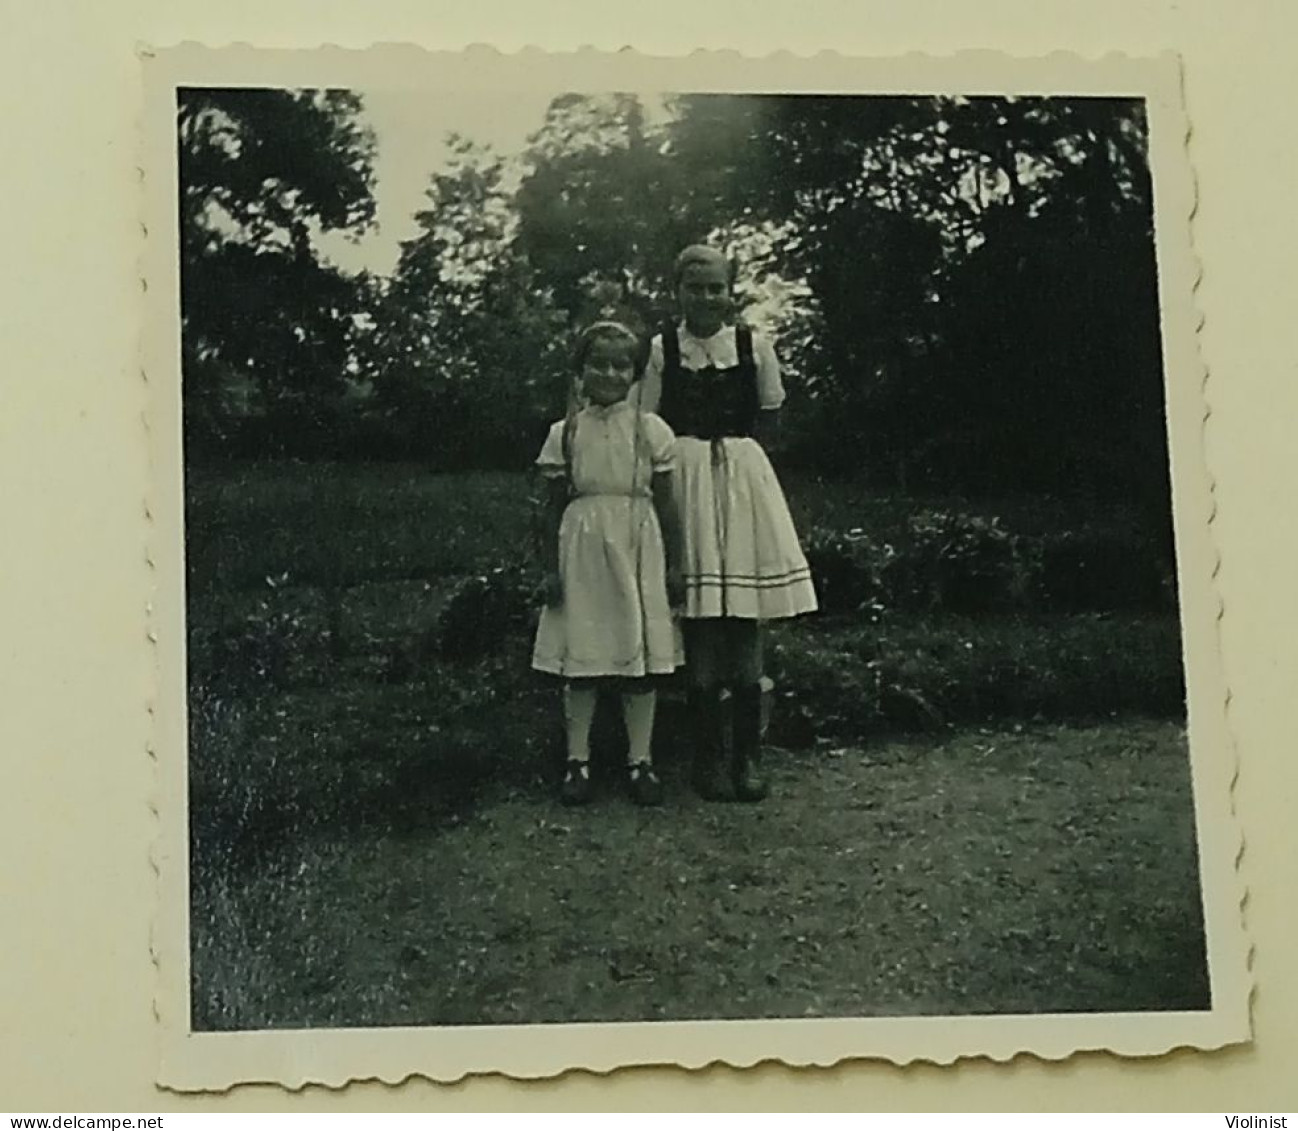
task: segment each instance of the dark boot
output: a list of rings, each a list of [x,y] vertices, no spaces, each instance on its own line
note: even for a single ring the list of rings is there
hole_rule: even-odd
[[[732,695],[734,743],[730,766],[735,800],[743,802],[759,802],[766,798],[768,791],[767,786],[759,773],[762,721],[762,689],[758,683],[733,689]]]
[[[719,801],[728,799],[729,793],[725,772],[726,758],[726,704],[721,699],[717,688],[691,690],[689,694],[690,713],[693,725],[693,781],[696,792],[707,801]]]

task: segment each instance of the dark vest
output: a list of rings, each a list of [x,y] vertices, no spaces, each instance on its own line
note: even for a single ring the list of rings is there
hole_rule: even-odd
[[[677,435],[710,440],[728,437],[750,437],[754,435],[759,413],[759,399],[751,329],[743,325],[736,326],[737,365],[727,368],[708,367],[693,372],[683,369],[676,325],[667,325],[662,330],[663,356],[662,385],[658,413]]]

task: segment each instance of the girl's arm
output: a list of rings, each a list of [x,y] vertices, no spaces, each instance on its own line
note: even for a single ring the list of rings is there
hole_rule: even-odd
[[[755,438],[770,453],[778,450],[780,439],[780,411],[785,399],[780,363],[771,342],[764,335],[754,334],[753,345],[760,410],[757,417]]]
[[[657,471],[652,476],[653,503],[663,535],[665,552],[669,597],[674,605],[683,601],[682,564],[682,532],[672,486],[672,473],[668,471]]]
[[[755,437],[762,446],[768,452],[778,452],[781,437],[780,426],[781,409],[761,409],[757,416]]]
[[[546,574],[545,588],[547,605],[555,606],[562,604],[563,599],[560,563],[559,533],[563,515],[569,501],[568,483],[566,477],[550,476],[545,479],[545,497],[542,527],[542,567]]]

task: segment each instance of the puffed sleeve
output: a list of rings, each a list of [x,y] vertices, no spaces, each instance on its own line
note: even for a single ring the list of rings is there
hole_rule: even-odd
[[[663,347],[661,335],[657,335],[651,340],[648,358],[643,375],[634,387],[629,395],[630,402],[641,411],[649,413],[656,413],[661,397],[663,362]]]
[[[753,334],[753,350],[757,379],[759,404],[762,409],[773,410],[781,407],[785,399],[785,393],[781,377],[780,365],[773,346],[769,339],[762,335]]]
[[[559,477],[565,474],[565,461],[563,451],[563,438],[564,421],[560,420],[552,424],[539,454],[535,462],[542,475],[548,477]]]
[[[675,463],[676,438],[674,433],[662,418],[654,414],[647,414],[644,418],[644,433],[650,449],[653,472],[665,472],[673,470]]]

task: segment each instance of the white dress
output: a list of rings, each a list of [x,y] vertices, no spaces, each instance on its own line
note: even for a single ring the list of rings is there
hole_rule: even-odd
[[[667,598],[664,543],[652,496],[652,475],[673,469],[675,436],[658,416],[635,411],[626,401],[607,408],[591,406],[578,412],[570,437],[570,467],[574,496],[563,514],[559,534],[559,567],[564,589],[563,605],[543,609],[534,645],[533,668],[569,678],[668,674],[683,664],[683,644]],[[563,439],[564,421],[552,425],[537,462],[543,474],[558,477],[567,474]]]
[[[810,574],[782,488],[762,446],[750,437],[728,437],[717,442],[681,435],[676,440],[677,462],[673,483],[683,526],[683,570],[686,593],[685,618],[729,617],[760,620],[785,618],[816,611],[817,601]],[[708,368],[731,369],[740,364],[734,326],[727,326],[708,338],[697,338],[682,325],[676,329],[684,375]],[[752,335],[759,408],[778,409],[785,401],[778,361],[767,339]],[[644,377],[632,396],[647,413],[659,409],[665,354],[660,334],[653,339]]]

